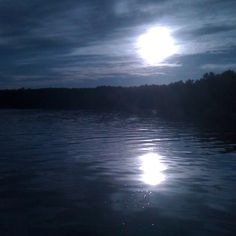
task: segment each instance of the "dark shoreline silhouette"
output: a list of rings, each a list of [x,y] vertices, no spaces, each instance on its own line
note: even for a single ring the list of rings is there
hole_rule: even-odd
[[[147,85],[136,87],[119,87],[105,86],[94,88],[77,88],[73,89],[61,88],[26,89],[8,90],[0,90],[0,108],[5,109],[85,109],[107,111],[119,111],[138,112],[142,113],[147,112],[169,117],[175,119],[181,119],[196,120],[208,122],[220,122],[220,124],[232,124],[236,123],[236,72],[229,70],[220,74],[206,73],[200,80],[187,80],[186,82],[180,81],[166,85]]]

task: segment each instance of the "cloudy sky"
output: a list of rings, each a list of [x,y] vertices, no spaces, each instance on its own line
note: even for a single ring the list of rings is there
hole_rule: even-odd
[[[144,84],[157,84],[168,83],[183,79],[199,79],[203,73],[211,71],[219,72],[229,69],[236,69],[236,0],[231,0],[0,0],[0,57],[1,63],[0,88],[37,87],[90,87],[102,85],[122,85],[126,86]],[[173,54],[157,64],[148,64],[140,55],[137,49],[137,40],[150,29],[156,27],[163,27],[168,29],[177,49]],[[167,45],[159,45],[163,48]]]

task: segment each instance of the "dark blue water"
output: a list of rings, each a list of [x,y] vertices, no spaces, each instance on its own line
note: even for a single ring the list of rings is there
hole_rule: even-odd
[[[203,130],[189,124],[164,121],[155,117],[89,112],[57,111],[52,112],[42,111],[32,111],[2,110],[0,114],[0,236],[15,235],[118,235],[153,235],[236,236],[236,167],[235,134],[229,131],[224,133],[208,129]]]

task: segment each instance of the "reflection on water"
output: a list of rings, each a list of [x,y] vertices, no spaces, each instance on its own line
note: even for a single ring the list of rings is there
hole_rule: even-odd
[[[72,111],[7,111],[1,110],[0,116],[0,236],[37,236],[48,235],[65,236],[69,235],[136,236],[176,235],[199,236],[236,236],[236,220],[236,154],[229,150],[235,150],[236,144],[236,139],[230,139],[226,142],[217,136],[216,131],[200,133],[198,129],[185,123],[173,123],[150,116],[144,117],[120,114]],[[234,137],[235,133],[231,132],[224,135]]]
[[[163,172],[165,169],[166,171],[166,165],[164,165],[161,161],[161,156],[156,153],[150,153],[143,155],[140,157],[141,163],[140,171],[141,170],[143,171],[141,180],[145,183],[149,185],[153,185],[154,186],[159,184],[165,180],[165,176]]]

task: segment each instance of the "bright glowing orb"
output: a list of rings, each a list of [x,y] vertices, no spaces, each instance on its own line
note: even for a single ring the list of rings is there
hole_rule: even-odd
[[[168,28],[166,27],[155,27],[150,29],[145,33],[140,36],[139,37],[136,44],[137,51],[140,56],[144,61],[150,65],[157,65],[163,61],[170,56],[176,53],[177,52],[177,48]]]
[[[142,181],[147,184],[150,185],[157,185],[164,181],[165,179],[165,175],[162,173],[165,169],[166,171],[166,166],[161,162],[160,158],[162,158],[157,154],[153,153],[149,153],[140,157],[141,161],[141,165],[140,169],[143,171],[142,177]]]

